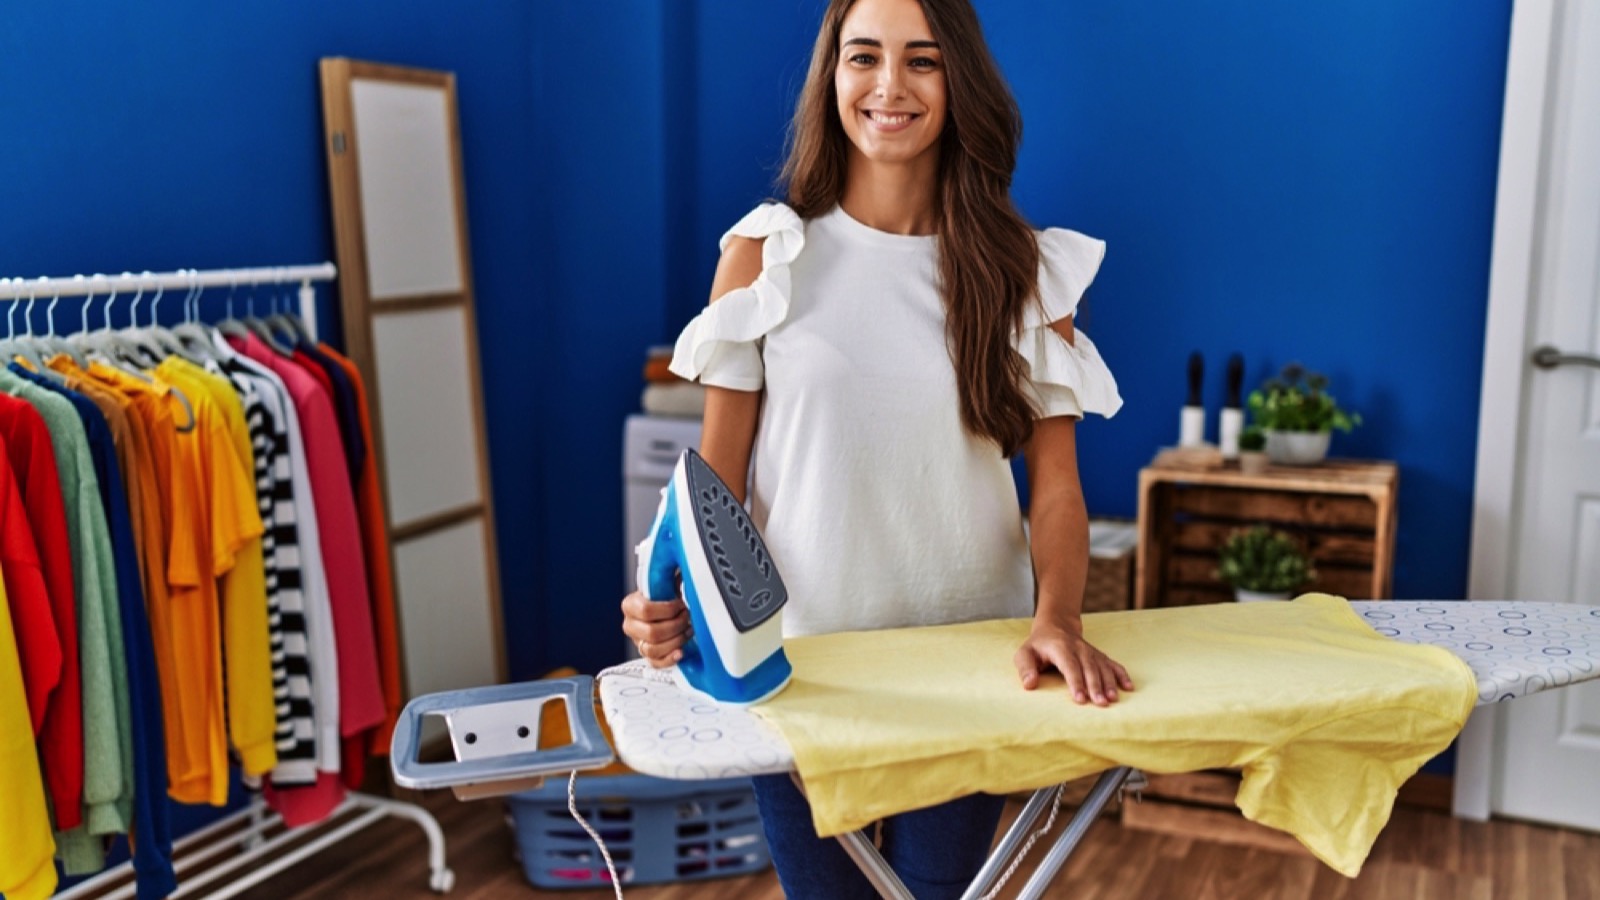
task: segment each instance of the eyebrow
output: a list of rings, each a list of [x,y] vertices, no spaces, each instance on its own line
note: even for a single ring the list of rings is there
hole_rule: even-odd
[[[857,37],[848,39],[841,45],[847,47],[853,45],[863,45],[882,49],[882,42],[876,38]],[[915,40],[907,42],[905,46],[909,49],[927,48],[932,49],[939,49],[939,42],[932,40]]]

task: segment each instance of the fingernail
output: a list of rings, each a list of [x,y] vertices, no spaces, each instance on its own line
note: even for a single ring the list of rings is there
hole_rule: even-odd
[[[682,659],[682,655],[683,655],[681,651],[674,651],[670,657],[670,661],[675,663]]]
[[[1086,702],[1086,696],[1081,692],[1074,692],[1074,700],[1079,703],[1083,703]]]

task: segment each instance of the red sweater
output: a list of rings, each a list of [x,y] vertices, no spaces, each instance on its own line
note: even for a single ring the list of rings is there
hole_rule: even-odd
[[[84,749],[75,590],[66,519],[56,460],[47,427],[41,415],[26,401],[0,394],[0,439],[4,439],[6,460],[21,490],[21,495],[53,617],[61,654],[60,680],[48,704],[38,739],[45,783],[51,799],[58,829],[69,830],[81,822],[84,769]]]

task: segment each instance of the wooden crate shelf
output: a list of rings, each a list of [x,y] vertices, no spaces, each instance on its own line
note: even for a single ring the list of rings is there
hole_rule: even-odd
[[[1395,530],[1397,519],[1398,467],[1387,461],[1330,460],[1320,465],[1305,467],[1270,467],[1264,474],[1243,474],[1235,464],[1208,470],[1151,465],[1140,472],[1138,507],[1139,540],[1135,568],[1135,608],[1231,601],[1232,589],[1215,578],[1217,551],[1233,529],[1263,522],[1296,535],[1306,542],[1319,576],[1308,588],[1354,599],[1383,599],[1391,595]]]

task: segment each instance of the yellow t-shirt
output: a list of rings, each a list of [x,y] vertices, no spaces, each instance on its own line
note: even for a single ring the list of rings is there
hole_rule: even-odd
[[[1442,648],[1399,643],[1377,635],[1338,597],[1315,593],[1287,603],[1227,604],[1084,615],[1086,639],[1127,668],[1137,688],[1108,708],[1074,705],[1054,673],[1033,691],[1022,690],[1011,658],[1031,627],[1027,619],[811,636],[785,642],[795,678],[785,690],[753,711],[777,726],[793,750],[819,835],[834,836],[887,816],[978,792],[1001,793],[1040,788],[1126,764],[1155,774],[1241,767],[1240,809],[1249,819],[1290,832],[1332,868],[1353,878],[1388,817],[1399,785],[1456,736],[1476,701],[1475,680],[1465,663]]]
[[[168,357],[155,372],[192,398],[202,394],[218,413],[215,423],[196,430],[204,436],[207,471],[204,521],[210,522],[211,574],[221,579],[221,634],[226,691],[228,732],[246,774],[263,775],[276,766],[276,702],[273,689],[262,541],[263,527],[256,498],[250,437],[239,398],[228,383],[179,357]]]
[[[53,857],[55,849],[23,683],[14,630],[3,584],[0,580],[0,797],[6,798],[0,820],[0,876],[0,894],[11,900],[43,900],[54,892],[57,880]]]
[[[229,733],[246,774],[263,775],[276,766],[276,701],[272,685],[271,655],[262,540],[264,524],[260,519],[254,479],[254,455],[242,404],[231,383],[183,360],[174,357],[162,365],[168,377],[202,388],[215,400],[225,416],[229,445],[226,449],[237,462],[242,480],[229,477],[225,497],[213,496],[213,538],[217,546],[235,546],[233,565],[222,576],[223,641],[227,691]],[[239,544],[236,535],[250,535]]]

